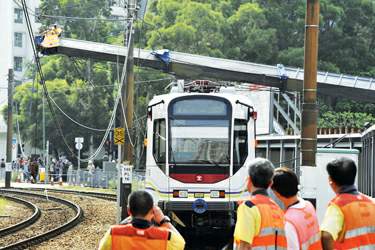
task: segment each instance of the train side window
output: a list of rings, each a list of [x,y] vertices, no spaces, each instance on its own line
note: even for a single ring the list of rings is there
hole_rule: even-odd
[[[238,119],[234,119],[234,137],[233,158],[233,174],[234,174],[241,168],[245,161],[248,155],[248,137],[247,120]]]
[[[155,121],[154,119],[153,130],[153,155],[155,160],[159,167],[161,167],[163,171],[165,171],[166,153],[166,126],[165,119],[156,119]]]

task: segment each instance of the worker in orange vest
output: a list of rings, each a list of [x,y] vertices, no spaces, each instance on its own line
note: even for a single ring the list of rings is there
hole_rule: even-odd
[[[243,250],[248,249],[277,249],[279,250],[286,249],[287,245],[284,230],[284,214],[280,207],[268,196],[267,190],[272,184],[272,180],[274,168],[271,162],[266,159],[258,158],[249,163],[249,174],[247,182],[247,186],[248,190],[251,194],[250,198],[242,202],[239,206],[237,212],[237,220],[234,233],[234,249],[239,249]]]
[[[284,168],[277,168],[274,175],[272,189],[277,198],[283,203],[286,209],[285,214],[285,230],[288,249],[295,250],[303,249],[310,250],[318,250],[322,249],[320,239],[319,225],[315,209],[311,203],[297,196],[299,183],[297,175],[290,169],[282,167]]]
[[[99,246],[99,250],[173,250],[177,250],[184,249],[185,243],[184,239],[171,223],[169,218],[165,216],[159,207],[153,205],[153,200],[151,195],[145,191],[136,191],[131,193],[128,200],[128,212],[130,216],[119,225],[115,225],[110,228],[102,239]],[[161,226],[154,226],[153,222],[154,222]]]
[[[321,226],[321,238],[323,249],[327,250],[336,249],[375,249],[375,201],[371,198],[359,192],[354,184],[357,170],[356,164],[353,160],[346,158],[342,158],[332,161],[327,164],[327,170],[329,177],[329,184],[337,196],[330,202]]]

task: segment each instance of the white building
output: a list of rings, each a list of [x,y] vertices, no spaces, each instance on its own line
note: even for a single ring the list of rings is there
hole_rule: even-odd
[[[27,30],[26,22],[22,7],[20,0],[0,0],[0,11],[1,9],[0,22],[2,28],[0,34],[0,49],[1,53],[0,60],[0,109],[7,104],[8,71],[12,67],[14,71],[14,77],[16,85],[26,80],[25,78],[26,66],[29,63],[33,60],[33,54],[31,44]],[[34,15],[38,12],[39,0],[28,0],[27,3],[29,9],[30,19],[34,33],[38,32],[40,25],[36,20]],[[6,154],[6,126],[7,128],[1,113],[0,116],[0,158],[5,158]]]

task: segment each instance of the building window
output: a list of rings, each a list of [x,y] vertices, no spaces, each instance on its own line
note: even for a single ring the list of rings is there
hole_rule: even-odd
[[[21,57],[14,57],[14,70],[17,71],[22,72],[22,70],[23,58]]]
[[[14,22],[17,23],[23,23],[23,13],[22,9],[18,8],[15,8],[14,11],[15,15],[15,19]]]
[[[23,41],[22,40],[23,36],[22,33],[18,32],[15,32],[14,35],[14,46],[17,47],[21,47],[21,49],[23,45],[22,44]]]

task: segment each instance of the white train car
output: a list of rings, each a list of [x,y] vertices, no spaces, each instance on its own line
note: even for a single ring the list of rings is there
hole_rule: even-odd
[[[188,84],[178,81],[169,94],[155,96],[148,105],[148,127],[147,136],[148,140],[146,166],[146,189],[152,194],[155,201],[178,224],[190,228],[230,228],[234,224],[236,206],[239,199],[247,196],[246,181],[248,174],[245,166],[247,162],[255,157],[255,123],[257,114],[249,98],[236,92],[234,87],[226,87],[207,81],[195,81]]]

